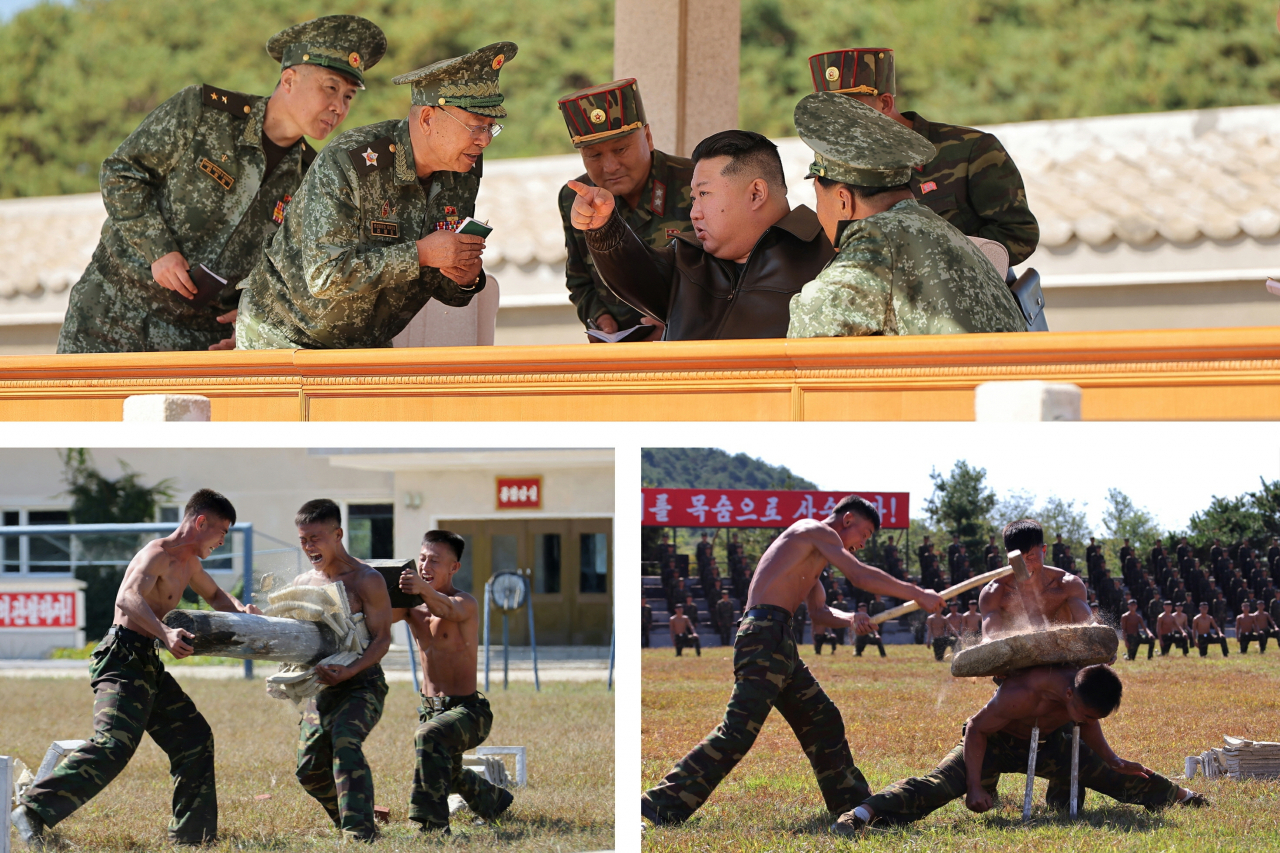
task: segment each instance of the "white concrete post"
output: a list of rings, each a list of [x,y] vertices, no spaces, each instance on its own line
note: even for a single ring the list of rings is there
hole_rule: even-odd
[[[522,746],[481,746],[476,749],[476,756],[514,755],[516,762],[516,785],[522,787],[526,785],[527,777],[526,748]]]
[[[1032,380],[982,383],[975,388],[975,420],[1006,422],[1068,421],[1081,421],[1081,390],[1076,384],[1050,383]]]
[[[200,421],[207,422],[211,420],[211,404],[207,397],[196,395],[155,394],[128,396],[124,401],[123,422],[155,422]]]
[[[1070,798],[1069,817],[1076,818],[1078,810],[1078,786],[1080,730],[1079,725],[1073,725],[1070,782]]]
[[[1029,820],[1031,815],[1038,747],[1039,729],[1037,724],[1032,730],[1029,748],[1029,753],[1023,812],[1023,821]]]
[[[32,778],[38,780],[46,778],[66,756],[86,743],[84,740],[62,740],[53,742],[47,751],[37,771]]]
[[[0,811],[0,853],[9,853],[10,849],[11,819],[10,814],[13,805],[14,788],[12,775],[13,759],[7,756],[0,756],[0,790],[4,791],[3,807]]]

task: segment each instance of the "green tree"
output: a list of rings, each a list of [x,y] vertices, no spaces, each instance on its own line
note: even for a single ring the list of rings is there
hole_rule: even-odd
[[[1085,552],[1088,538],[1093,534],[1083,507],[1077,510],[1075,500],[1065,500],[1056,496],[1051,496],[1045,501],[1044,505],[1035,510],[1033,517],[1040,522],[1045,533],[1046,541],[1052,543],[1058,534],[1062,535],[1064,543],[1071,546],[1072,554],[1076,561],[1076,569],[1082,575],[1086,573]],[[1048,558],[1053,559],[1051,546]]]
[[[996,494],[986,485],[986,469],[971,466],[964,460],[957,460],[949,476],[945,476],[934,470],[929,475],[935,490],[925,504],[926,512],[933,523],[944,531],[949,539],[935,543],[935,552],[940,554],[940,559],[944,572],[946,567],[946,549],[951,535],[957,535],[966,547],[972,565],[976,565],[992,527],[990,517],[997,504]]]
[[[1206,509],[1193,515],[1189,523],[1189,541],[1195,545],[1202,560],[1207,558],[1213,538],[1220,538],[1224,545],[1242,542],[1265,552],[1272,538],[1280,535],[1280,480],[1269,482],[1260,477],[1261,489],[1231,498],[1214,496]]]
[[[64,467],[63,478],[68,487],[65,493],[72,498],[70,513],[72,523],[79,524],[150,522],[156,519],[160,502],[173,498],[172,481],[164,480],[151,486],[143,485],[142,475],[120,460],[122,475],[114,480],[103,475],[94,465],[91,453],[84,449],[69,449],[59,454]],[[116,564],[130,559],[150,534],[76,536],[73,553],[77,564],[74,576],[86,583],[86,635],[91,639],[101,638],[114,619],[114,600],[124,574],[124,566]]]

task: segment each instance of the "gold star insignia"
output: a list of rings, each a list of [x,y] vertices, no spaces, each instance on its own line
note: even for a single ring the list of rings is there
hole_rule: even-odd
[[[224,154],[222,155],[221,156],[221,161],[226,163],[228,159],[228,155]]]
[[[211,99],[215,101],[217,101],[219,96],[215,93],[211,93]]]
[[[223,95],[221,99],[223,103],[228,103],[228,99],[227,96]]]

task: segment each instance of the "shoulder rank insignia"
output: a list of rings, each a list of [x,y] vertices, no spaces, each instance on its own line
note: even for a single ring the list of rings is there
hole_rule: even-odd
[[[665,231],[666,239],[671,240],[678,236],[681,232],[681,229],[677,228],[666,228]]]
[[[384,137],[348,150],[348,154],[359,175],[367,175],[379,169],[392,165],[396,148],[393,137]]]
[[[379,237],[398,238],[398,223],[393,221],[370,220],[370,232],[372,236]]]
[[[650,206],[650,210],[656,215],[660,216],[664,214],[665,208],[666,188],[664,183],[656,180],[653,181],[652,200]]]
[[[202,88],[202,99],[205,106],[221,110],[239,118],[247,118],[252,110],[252,104],[249,98],[243,94],[227,90],[223,90],[206,84]]]
[[[226,190],[230,190],[236,180],[217,165],[207,158],[202,158],[199,165],[200,170],[209,175]]]
[[[922,194],[926,194],[937,189],[937,184],[933,181],[921,183],[920,188]]]

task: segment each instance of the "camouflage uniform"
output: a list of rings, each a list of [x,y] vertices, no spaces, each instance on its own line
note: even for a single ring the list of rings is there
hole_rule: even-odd
[[[968,788],[962,743],[951,751],[931,774],[894,783],[866,801],[865,805],[874,812],[876,820],[891,824],[903,824],[919,820],[950,802],[966,796]],[[1093,789],[1121,802],[1142,805],[1149,810],[1157,810],[1173,804],[1180,788],[1167,778],[1154,773],[1148,778],[1118,773],[1107,765],[1082,741],[1079,746],[1079,798],[1083,800],[1085,788]],[[1072,726],[1066,725],[1045,735],[1038,748],[1036,776],[1047,779],[1059,793],[1048,802],[1051,807],[1066,808],[1069,804],[1069,779],[1071,760]],[[982,787],[994,796],[1001,773],[1026,774],[1030,741],[1000,732],[988,737],[982,772]]]
[[[916,167],[909,184],[916,197],[964,234],[998,241],[1008,249],[1011,265],[1023,263],[1036,249],[1039,236],[1038,222],[1028,207],[1024,183],[1014,163],[995,135],[971,128],[930,122],[909,111],[900,114],[912,123],[912,129],[933,144],[937,154],[926,164]],[[897,94],[893,50],[880,48],[859,48],[816,54],[809,59],[815,90],[874,96],[884,93]]]
[[[168,756],[173,784],[172,815],[167,834],[172,842],[190,845],[216,840],[218,812],[215,779],[214,744],[211,728],[159,659],[156,640],[132,631],[115,628],[94,650],[90,667],[91,683],[95,693],[94,716],[95,733],[88,742],[70,754],[50,775],[38,780],[23,794],[22,801],[48,826],[56,825],[103,790],[125,767],[137,748],[145,731]]]
[[[271,239],[316,152],[298,139],[268,173],[263,126],[269,98],[222,90],[207,85],[188,87],[154,110],[101,166],[101,190],[108,217],[90,266],[72,290],[57,352],[94,352],[203,350],[231,335],[231,328],[215,319],[237,306],[235,286],[257,264],[263,244]],[[363,72],[377,64],[386,51],[386,37],[374,23],[354,15],[331,15],[296,24],[272,36],[265,45],[268,55],[285,69],[302,64],[329,68],[346,76],[363,89]],[[176,250],[193,270],[202,264],[229,283],[214,300],[198,308],[186,297],[160,286],[152,276],[151,263]]]
[[[387,347],[432,297],[455,308],[464,306],[486,285],[483,270],[475,283],[462,287],[434,268],[419,266],[417,241],[438,230],[457,230],[463,220],[473,215],[480,176],[480,162],[468,173],[436,171],[426,180],[417,176],[408,118],[381,122],[344,133],[332,141],[319,156],[297,196],[281,230],[250,277],[239,285],[242,291],[236,337],[238,349]],[[499,70],[518,52],[515,43],[499,42],[462,56],[441,61],[393,79],[395,84],[411,84],[414,106],[452,106],[496,119],[507,115],[498,83]]]
[[[492,713],[486,698],[478,692],[468,696],[423,698],[419,711],[420,726],[415,733],[416,768],[411,792],[409,819],[422,824],[424,830],[442,830],[448,826],[449,812],[447,799],[450,793],[460,793],[473,813],[487,820],[494,819],[506,809],[512,798],[510,793],[492,784],[478,773],[462,766],[462,754],[487,740],[492,724]]]
[[[436,172],[425,185],[416,176],[408,119],[386,121],[348,131],[333,139],[318,157],[289,208],[279,234],[265,250],[265,257],[242,284],[236,335],[238,349],[387,347],[432,297],[450,306],[466,306],[485,284],[483,272],[477,287],[463,288],[433,268],[419,266],[416,241],[439,229],[455,229],[461,220],[473,215],[479,177],[470,173]]]
[[[642,242],[655,249],[666,247],[677,234],[692,231],[690,222],[692,161],[654,150],[649,174],[640,196],[639,207],[632,209],[624,203],[617,205],[622,218]],[[557,100],[574,148],[582,149],[644,131],[647,121],[637,82],[634,78],[624,78],[606,84],[584,88]],[[559,193],[559,206],[566,239],[566,283],[580,319],[590,329],[602,314],[612,315],[621,331],[639,325],[644,314],[616,297],[604,283],[591,256],[584,233],[572,226],[571,209],[577,194],[566,185]],[[596,186],[586,173],[575,179],[589,186]]]
[[[1025,332],[1027,324],[1008,286],[1002,282],[993,266],[971,241],[918,202],[906,198],[885,212],[845,224],[837,240],[838,254],[817,277],[792,298],[788,338],[877,335],[951,334],[971,332]]]
[[[771,710],[776,707],[792,728],[812,766],[828,810],[835,816],[855,807],[870,796],[870,788],[853,761],[840,713],[800,659],[791,630],[792,615],[779,606],[759,605],[744,614],[734,645],[735,685],[722,723],[680,761],[659,785],[644,794],[662,821],[676,824],[690,817],[749,750]]]
[[[1026,331],[1026,320],[1008,287],[1001,281],[993,265],[968,238],[915,200],[904,199],[885,211],[860,220],[843,222],[835,240],[838,253],[820,274],[791,299],[788,338],[879,334],[890,335]],[[911,169],[932,157],[933,147],[923,138],[866,105],[831,91],[807,95],[794,109],[798,133],[816,153],[809,175],[858,187],[887,188],[906,184]]]
[[[374,814],[374,793],[373,776],[363,753],[363,743],[381,718],[388,689],[381,667],[376,665],[339,684],[325,688],[309,702],[300,721],[296,775],[304,790],[320,803],[332,821],[347,837],[368,841],[377,836]]]
[[[235,291],[229,285],[218,298],[198,309],[186,297],[160,286],[152,277],[151,263],[177,250],[193,268],[201,264],[232,283],[246,276],[257,261],[263,242],[270,238],[315,153],[303,140],[294,145],[263,183],[265,160],[262,125],[268,98],[221,90],[208,85],[187,87],[154,110],[103,164],[101,174],[102,199],[109,215],[90,265],[72,290],[58,345],[58,353],[138,351],[202,350],[230,335],[230,327],[214,319],[235,307]]]

